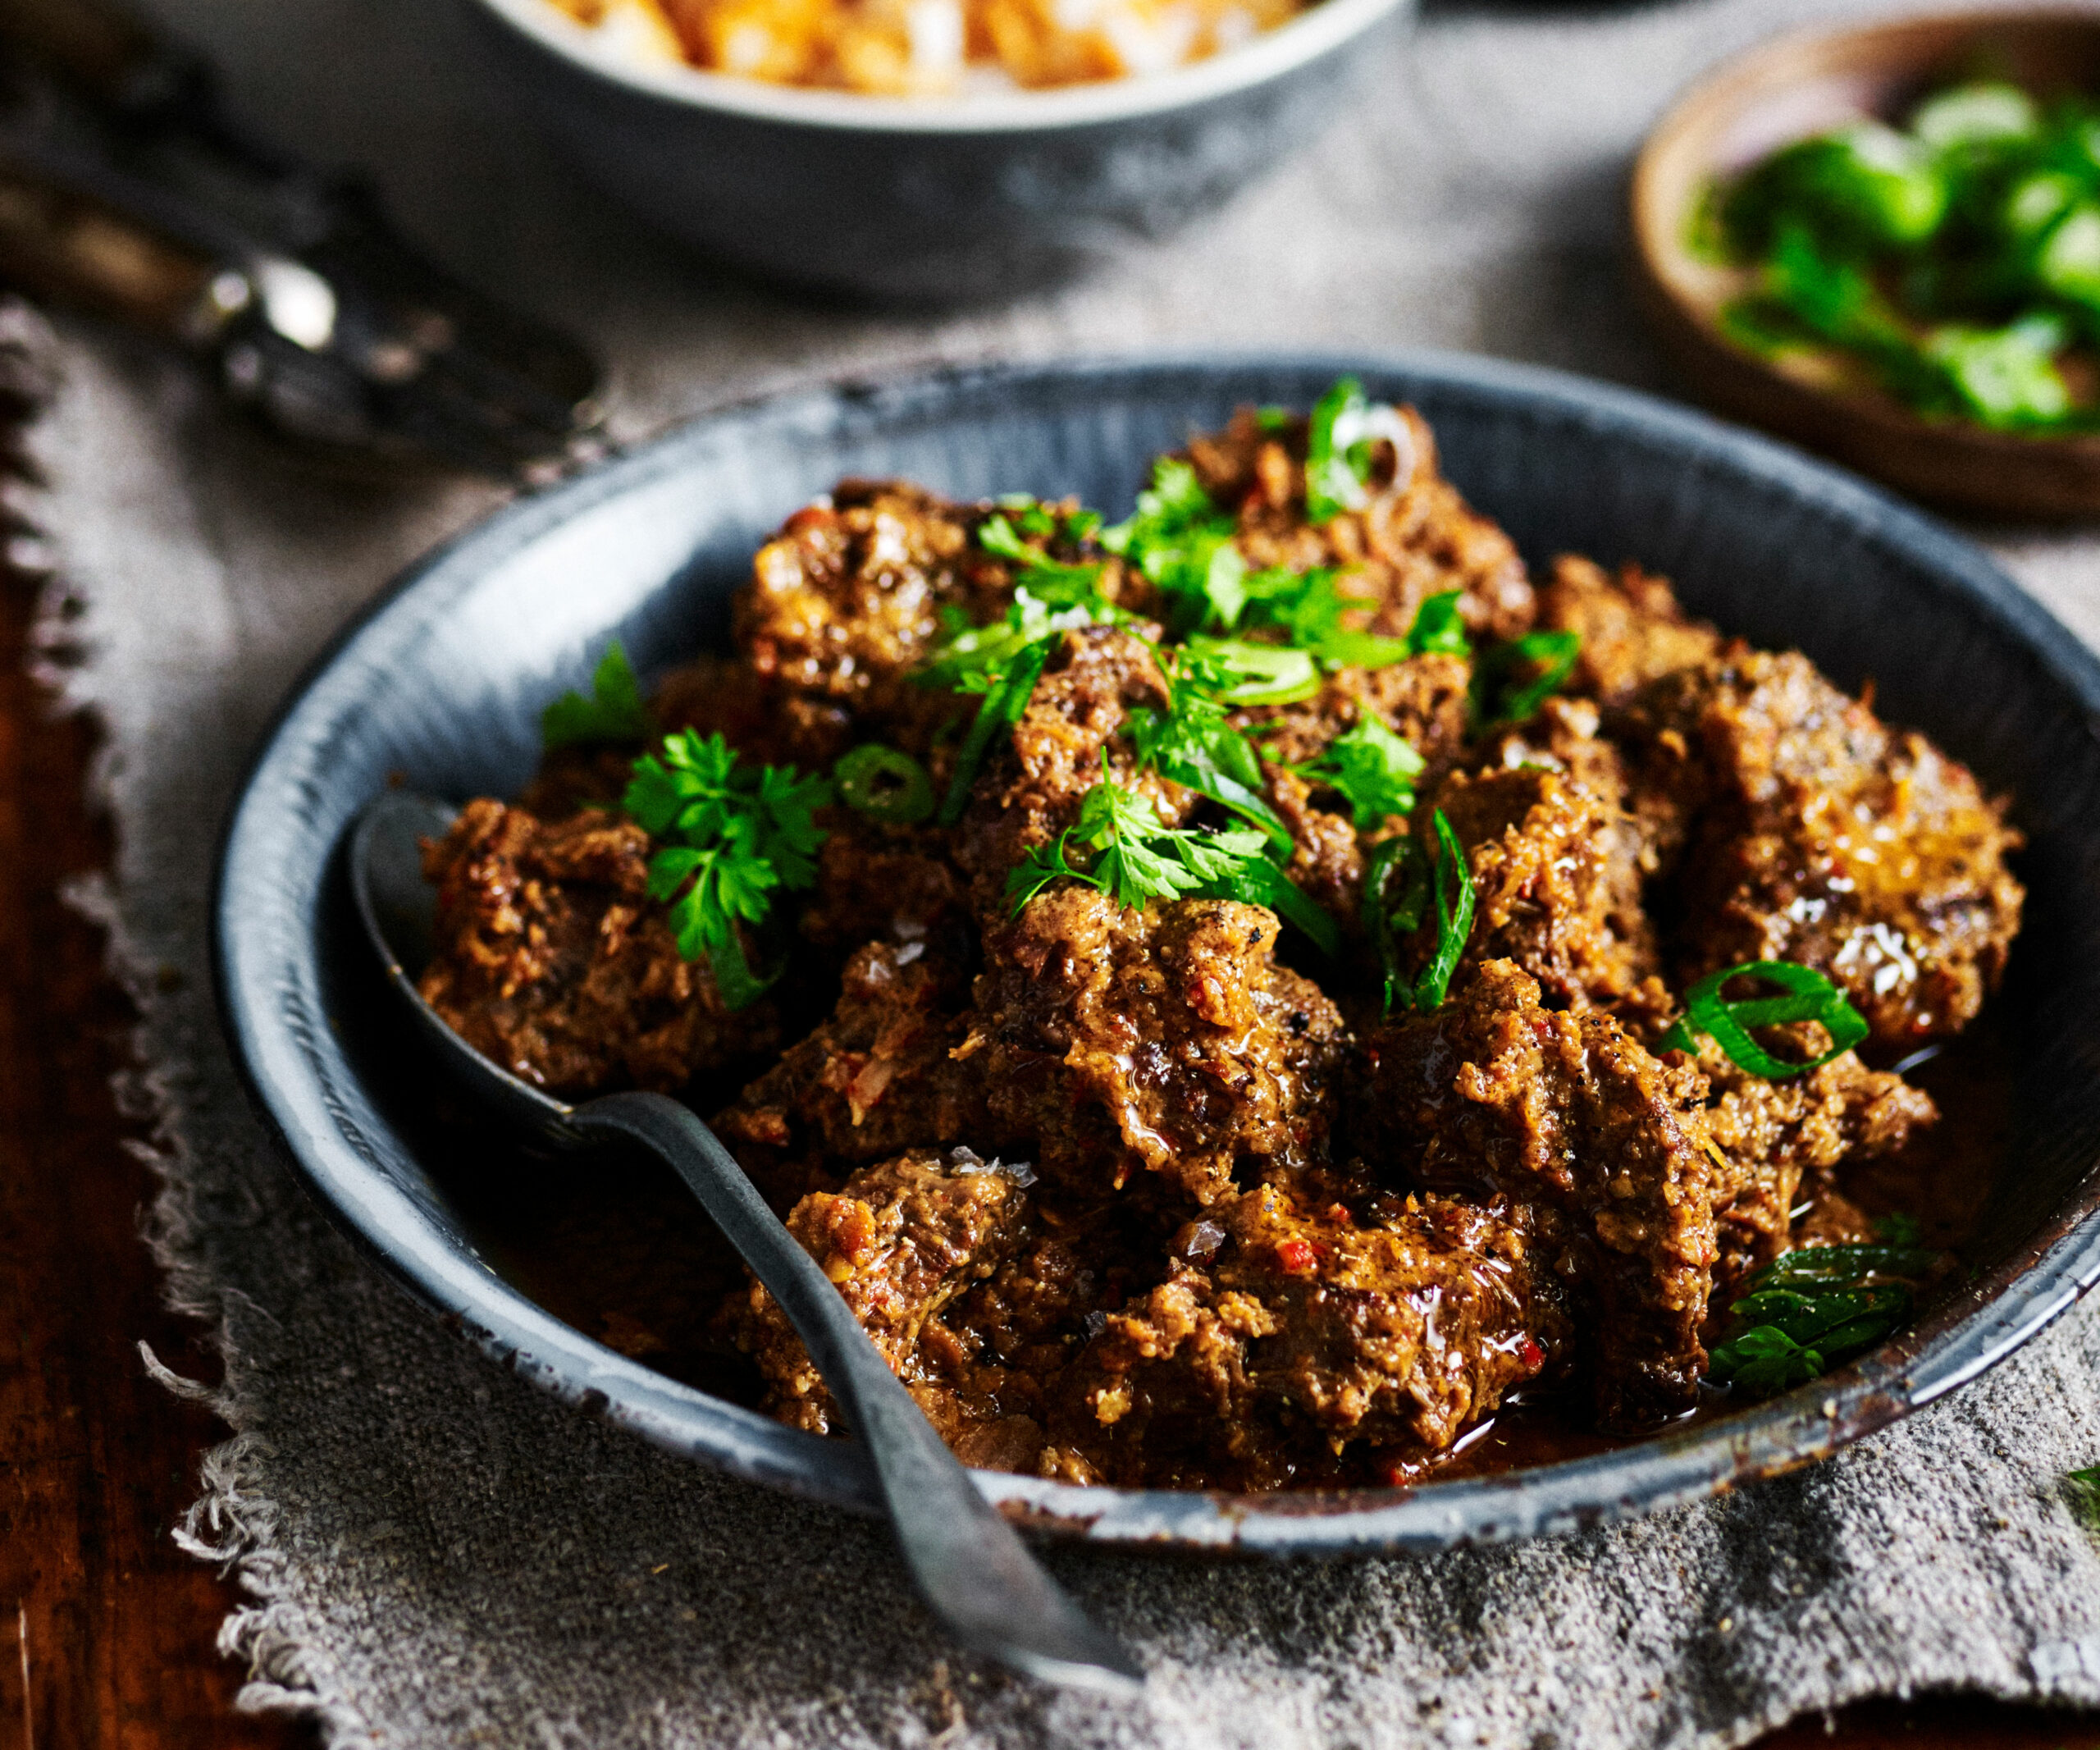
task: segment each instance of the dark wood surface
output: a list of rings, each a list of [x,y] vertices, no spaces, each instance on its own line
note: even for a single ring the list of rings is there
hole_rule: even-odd
[[[102,972],[99,934],[57,898],[61,882],[106,864],[110,838],[80,801],[94,735],[82,720],[56,719],[22,666],[34,597],[21,580],[0,578],[0,1750],[308,1750],[315,1737],[304,1725],[236,1715],[232,1704],[244,1674],[216,1652],[217,1625],[238,1601],[235,1587],[176,1549],[168,1532],[194,1495],[199,1455],[226,1432],[203,1408],[176,1399],[146,1378],[135,1345],[142,1337],[179,1374],[215,1379],[217,1364],[194,1327],[163,1312],[138,1220],[154,1188],[148,1171],[125,1145],[140,1131],[118,1114],[107,1082],[124,1059],[128,1005]],[[1910,1704],[1877,1703],[1800,1722],[1764,1742],[1772,1750],[2100,1750],[2100,1716],[2013,1709],[1967,1699],[1935,1698]]]
[[[178,1399],[148,1379],[135,1345],[143,1337],[176,1373],[214,1379],[217,1368],[192,1326],[163,1312],[137,1224],[153,1189],[148,1169],[124,1145],[139,1131],[117,1115],[108,1080],[123,1058],[129,1006],[102,971],[99,934],[61,902],[59,883],[107,862],[109,838],[80,802],[93,735],[81,720],[57,720],[23,669],[33,594],[18,578],[0,578],[0,1747],[62,1750],[62,1747],[287,1746],[310,1742],[304,1729],[235,1715],[231,1706],[243,1674],[215,1652],[217,1625],[237,1601],[235,1587],[175,1548],[168,1531],[197,1492],[197,1459],[226,1432],[205,1410]]]

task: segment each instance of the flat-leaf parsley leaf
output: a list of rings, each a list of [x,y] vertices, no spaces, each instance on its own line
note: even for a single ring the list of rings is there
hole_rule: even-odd
[[[1139,495],[1132,517],[1102,532],[1102,545],[1123,558],[1170,599],[1174,629],[1185,633],[1208,624],[1227,631],[1235,624],[1244,605],[1248,565],[1235,544],[1236,519],[1215,503],[1190,464],[1170,456],[1156,463],[1152,487]]]
[[[820,777],[799,775],[794,767],[755,766],[739,759],[719,733],[704,739],[689,729],[665,738],[659,752],[637,759],[622,804],[627,814],[660,843],[647,870],[649,895],[666,904],[681,957],[708,962],[724,1003],[733,1011],[747,1007],[773,982],[752,972],[738,934],[739,923],[757,927],[767,921],[776,891],[807,889],[815,880],[815,852],[826,834],[814,824],[813,813],[831,800],[831,787]]]
[[[637,677],[619,640],[610,642],[593,673],[591,695],[587,697],[573,690],[567,691],[545,707],[541,719],[542,742],[547,750],[583,743],[642,740],[648,736],[651,725]]]
[[[1039,847],[1008,876],[1007,895],[1015,914],[1053,880],[1064,876],[1092,884],[1127,908],[1140,907],[1151,898],[1175,899],[1230,878],[1249,860],[1261,860],[1266,840],[1261,833],[1239,829],[1214,834],[1167,828],[1150,800],[1105,778],[1083,798],[1077,820],[1048,846]]]
[[[1414,782],[1424,768],[1423,760],[1410,743],[1376,718],[1368,714],[1329,744],[1319,757],[1299,768],[1302,774],[1338,791],[1350,802],[1355,825],[1359,831],[1374,830],[1388,816],[1408,814],[1414,806]]]
[[[1082,800],[1078,819],[1051,844],[1037,848],[1009,876],[1006,895],[1015,914],[1057,878],[1070,878],[1095,886],[1125,907],[1136,908],[1152,898],[1217,898],[1265,905],[1300,929],[1330,956],[1340,951],[1340,934],[1327,914],[1296,888],[1264,853],[1265,835],[1247,829],[1214,832],[1167,828],[1148,799],[1107,779],[1104,753],[1104,779]]]
[[[1940,1254],[1914,1244],[1884,1243],[1795,1248],[1751,1275],[1745,1283],[1746,1292],[1731,1303],[1729,1332],[1710,1354],[1709,1377],[1753,1395],[1769,1396],[1816,1378],[1831,1366],[1881,1341],[1909,1317],[1915,1283],[1932,1271]],[[1901,1228],[1893,1218],[1877,1226],[1892,1241],[1915,1234],[1915,1222]]]

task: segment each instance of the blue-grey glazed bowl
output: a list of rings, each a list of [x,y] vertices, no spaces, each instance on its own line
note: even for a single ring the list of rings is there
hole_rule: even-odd
[[[1071,276],[1135,238],[1162,236],[1265,173],[1344,112],[1360,75],[1378,63],[1372,41],[1394,27],[1413,0],[1322,0],[1285,25],[1202,63],[1161,74],[1075,87],[944,99],[889,98],[776,85],[679,66],[651,67],[630,62],[544,0],[458,0],[492,71],[589,179],[646,220],[726,261],[776,280],[909,304],[983,302]]]
[[[229,826],[216,907],[224,1021],[258,1102],[315,1194],[409,1290],[518,1376],[660,1444],[742,1476],[864,1510],[876,1499],[858,1448],[792,1430],[653,1373],[550,1317],[482,1259],[399,1081],[411,1040],[353,920],[340,858],[349,825],[397,771],[414,788],[450,797],[514,792],[536,765],[538,712],[618,635],[647,676],[726,633],[727,604],[760,541],[788,513],[842,475],[905,475],[964,499],[1012,491],[1075,495],[1113,514],[1128,505],[1151,458],[1248,403],[1308,404],[1345,368],[1380,396],[1411,400],[1435,426],[1451,477],[1538,562],[1568,549],[1672,575],[1691,610],[1764,645],[1801,647],[1848,688],[1873,677],[1886,715],[1927,731],[2016,801],[2031,906],[1999,1005],[2018,1060],[2020,1132],[1968,1258],[1975,1271],[1894,1342],[1796,1394],[1641,1445],[1522,1472],[1394,1490],[1258,1497],[1092,1490],[984,1472],[987,1493],[1048,1528],[1106,1540],[1296,1555],[1429,1547],[1548,1533],[1668,1506],[1812,1460],[1964,1382],[2033,1336],[2100,1275],[2100,663],[1972,546],[1853,479],[1774,444],[1641,396],[1557,374],[1467,358],[1406,356],[1174,359],[978,371],[821,390],[714,415],[502,513],[422,563],[344,635],[296,694],[262,748]]]

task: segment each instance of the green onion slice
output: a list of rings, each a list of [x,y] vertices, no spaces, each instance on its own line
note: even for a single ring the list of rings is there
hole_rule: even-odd
[[[959,754],[954,774],[938,816],[938,825],[950,827],[958,823],[968,801],[970,789],[998,732],[1020,722],[1057,635],[1035,641],[1017,653],[1007,671],[988,690]]]
[[[1810,1071],[1852,1049],[1869,1037],[1869,1026],[1825,974],[1793,962],[1769,961],[1746,963],[1708,975],[1694,984],[1686,993],[1686,1014],[1658,1039],[1656,1050],[1696,1051],[1696,1035],[1703,1033],[1714,1039],[1732,1061],[1746,1071],[1769,1080],[1782,1079]],[[1821,1022],[1833,1040],[1830,1049],[1807,1062],[1791,1062],[1775,1058],[1757,1044],[1748,1029],[1809,1021]],[[1781,998],[1730,1002],[1721,994],[1725,985],[1740,976],[1755,977],[1778,985],[1789,994]]]
[[[1477,899],[1463,850],[1442,810],[1434,812],[1433,822],[1439,844],[1434,883],[1439,937],[1434,955],[1418,978],[1413,994],[1417,1012],[1429,1013],[1441,1005],[1472,930]]]
[[[1465,853],[1442,809],[1432,816],[1438,848],[1433,863],[1405,834],[1383,841],[1374,849],[1367,868],[1363,917],[1384,976],[1384,1002],[1387,1011],[1399,995],[1418,1013],[1431,1013],[1443,1003],[1475,921],[1476,898]],[[1402,981],[1399,967],[1404,943],[1421,925],[1433,892],[1438,925],[1437,941],[1431,958],[1410,985]]]
[[[833,772],[842,799],[856,811],[883,823],[908,825],[922,821],[934,812],[936,800],[929,776],[921,762],[900,750],[879,743],[870,743],[851,750],[838,761]]]
[[[1400,951],[1404,939],[1418,927],[1429,896],[1430,866],[1409,834],[1402,833],[1381,841],[1374,849],[1367,866],[1362,916],[1383,975],[1383,1004],[1389,1012],[1399,987]]]

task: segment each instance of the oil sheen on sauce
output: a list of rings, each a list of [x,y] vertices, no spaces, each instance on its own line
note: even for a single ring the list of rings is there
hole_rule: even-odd
[[[742,1265],[673,1177],[647,1158],[538,1156],[487,1140],[486,1126],[454,1122],[443,1126],[451,1163],[445,1186],[487,1261],[544,1309],[590,1336],[672,1378],[746,1407],[756,1407],[760,1382],[755,1369],[728,1344],[716,1323],[724,1299],[746,1285]],[[1903,1158],[1839,1168],[1840,1189],[1871,1214],[1904,1212],[1919,1219],[1927,1244],[1956,1250],[1974,1227],[2010,1141],[2010,1077],[2006,1043],[1990,1017],[1906,1076],[1939,1103],[1942,1122]],[[1468,1430],[1452,1454],[1412,1474],[1409,1481],[1495,1474],[1604,1452],[1633,1442],[1596,1432],[1579,1395],[1542,1392],[1505,1405],[1493,1420]],[[1723,1417],[1740,1406],[1724,1389],[1709,1389],[1698,1408],[1659,1433]]]

